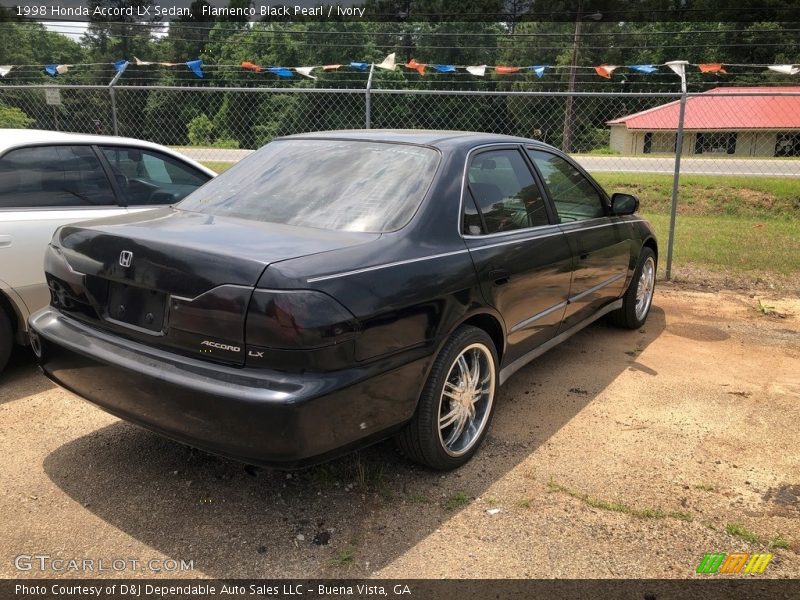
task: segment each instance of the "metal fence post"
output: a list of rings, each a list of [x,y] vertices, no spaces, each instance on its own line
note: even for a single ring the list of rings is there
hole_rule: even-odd
[[[116,103],[114,86],[122,75],[127,67],[127,63],[120,69],[119,69],[111,81],[108,86],[110,98],[112,114],[112,118],[113,132],[115,136],[119,135]]]
[[[373,77],[374,69],[374,64],[371,64],[365,92],[366,109],[365,122],[365,128],[370,130],[371,126],[371,89]]]
[[[684,77],[682,95],[680,101],[680,105],[677,131],[676,136],[676,152],[671,199],[671,206],[669,227],[666,270],[665,277],[668,282],[671,278],[672,262],[674,240],[674,236],[678,197],[678,192],[680,176],[680,169],[683,141],[683,132],[687,97]]]

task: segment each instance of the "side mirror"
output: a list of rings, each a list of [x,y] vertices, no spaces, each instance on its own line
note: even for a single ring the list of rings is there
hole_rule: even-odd
[[[640,202],[636,195],[624,193],[613,193],[611,200],[611,211],[613,215],[618,216],[630,215],[636,212],[639,208]]]

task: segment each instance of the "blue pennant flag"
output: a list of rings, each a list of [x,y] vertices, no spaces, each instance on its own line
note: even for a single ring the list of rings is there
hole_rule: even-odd
[[[282,78],[293,78],[293,73],[289,68],[283,67],[270,67],[266,70]]]
[[[542,78],[546,69],[550,65],[538,65],[536,66],[532,66],[528,68],[530,68],[534,71],[538,78]]]
[[[658,70],[654,65],[650,64],[644,64],[642,65],[630,65],[629,68],[634,71],[650,74]]]
[[[123,72],[127,67],[129,63],[126,59],[121,59],[113,63],[114,68],[119,72]]]
[[[55,64],[47,64],[49,65],[45,65],[44,69],[47,74],[55,78],[58,74],[57,69],[57,65]]]
[[[453,65],[431,65],[431,69],[432,68],[438,72],[445,73],[455,73],[457,68]]]
[[[369,63],[361,62],[351,62],[349,66],[360,71],[364,71],[368,70],[369,66],[370,66]]]
[[[194,73],[194,75],[199,78],[203,78],[203,73],[202,68],[203,64],[202,60],[196,60],[188,61],[184,64]]]

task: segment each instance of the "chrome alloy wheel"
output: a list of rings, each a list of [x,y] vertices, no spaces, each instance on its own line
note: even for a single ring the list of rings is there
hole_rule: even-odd
[[[638,283],[636,298],[635,313],[637,320],[642,321],[647,314],[651,304],[654,290],[655,280],[655,262],[652,256],[649,255],[642,267]]]
[[[494,360],[491,350],[481,343],[473,343],[465,348],[454,361],[449,370],[439,402],[438,422],[440,443],[447,454],[456,457],[465,454],[476,443],[488,422],[494,398],[496,377]]]

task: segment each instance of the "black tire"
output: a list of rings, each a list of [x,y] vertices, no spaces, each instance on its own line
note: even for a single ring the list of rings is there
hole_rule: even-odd
[[[14,343],[13,338],[13,327],[6,311],[0,306],[0,372],[2,372],[7,363]]]
[[[411,460],[437,470],[452,470],[468,462],[480,446],[489,428],[494,411],[499,383],[499,362],[496,349],[490,336],[484,330],[471,326],[461,326],[451,336],[437,355],[420,397],[416,413],[412,419],[395,439],[402,452]],[[447,447],[440,429],[440,413],[444,399],[444,389],[458,358],[465,352],[472,352],[474,365],[476,360],[481,365],[487,365],[486,374],[479,366],[479,376],[472,381],[491,382],[490,391],[486,391],[486,399],[473,403],[476,407],[486,405],[483,411],[479,408],[473,419],[481,419],[474,436],[469,439],[468,446],[455,455]],[[464,435],[468,434],[474,421],[469,421]],[[455,406],[454,401],[447,399],[449,410]]]
[[[632,279],[623,297],[623,305],[620,309],[609,314],[607,320],[620,328],[637,329],[644,325],[652,305],[652,295],[655,289],[657,264],[655,254],[651,248],[643,247]],[[652,260],[652,281],[649,292],[650,298],[642,315],[637,313],[637,295],[640,281],[645,270],[645,265]]]

